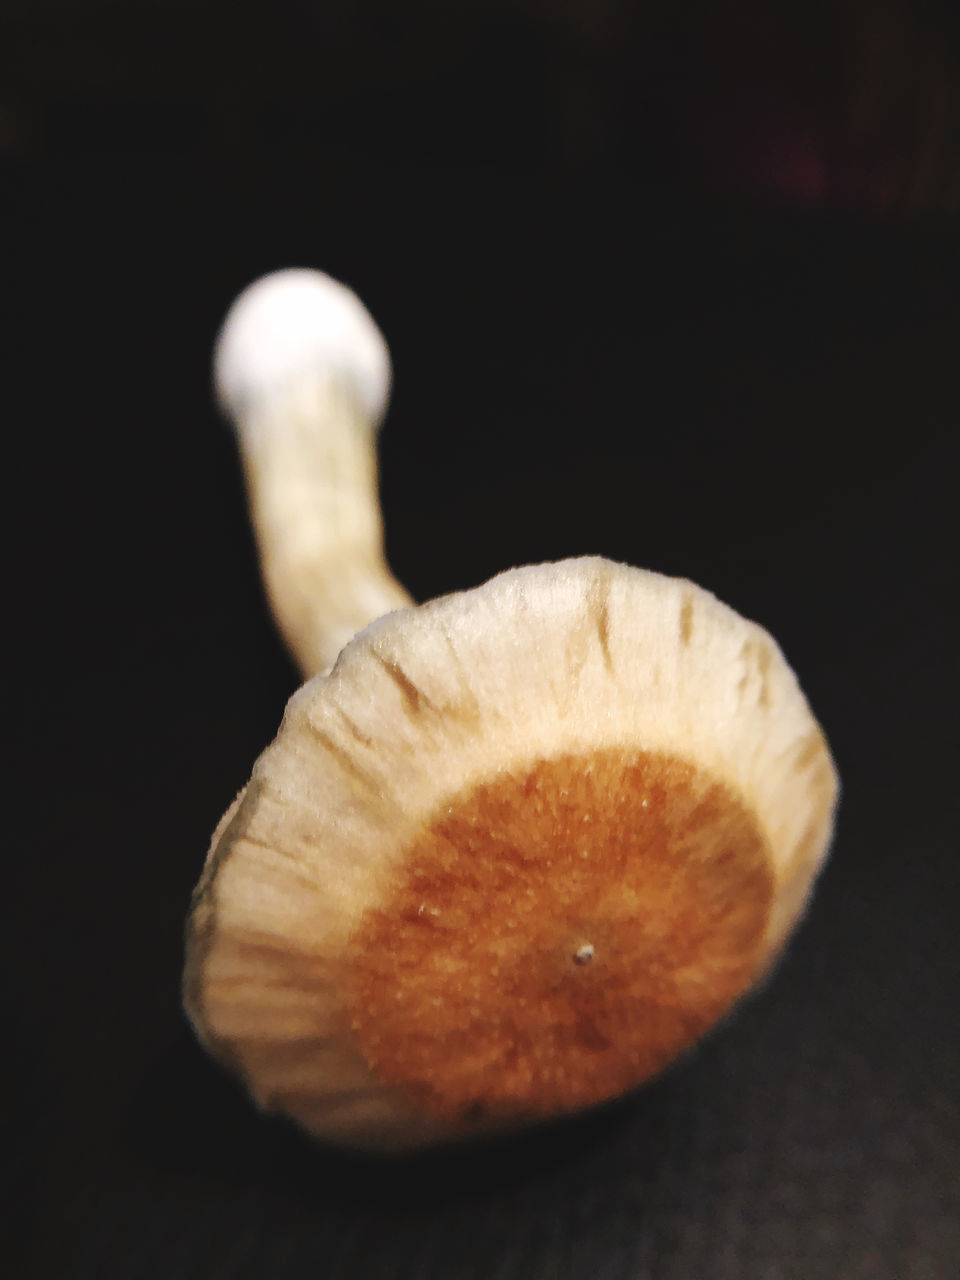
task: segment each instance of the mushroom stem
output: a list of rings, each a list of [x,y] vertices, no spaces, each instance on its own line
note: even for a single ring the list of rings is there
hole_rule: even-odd
[[[226,318],[217,346],[214,374],[221,403],[236,426],[266,591],[277,625],[306,677],[329,669],[348,640],[372,620],[413,602],[385,564],[377,481],[376,434],[389,392],[390,368],[386,344],[369,315],[352,292],[316,271],[282,271],[262,279],[241,294]]]
[[[346,642],[371,621],[413,601],[392,575],[384,559],[382,523],[377,500],[377,470],[374,433],[348,390],[331,378],[306,376],[249,410],[240,421],[239,435],[251,511],[269,601],[279,626],[305,677],[330,668]]]

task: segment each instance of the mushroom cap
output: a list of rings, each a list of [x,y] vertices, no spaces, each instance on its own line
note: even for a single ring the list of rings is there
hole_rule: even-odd
[[[245,412],[306,374],[331,376],[350,385],[370,423],[379,423],[385,411],[391,385],[391,366],[387,343],[356,293],[322,272],[310,269],[285,269],[264,276],[246,288],[232,304],[218,336],[214,359],[214,380],[219,402],[227,414],[241,423]]]
[[[290,699],[280,730],[215,834],[190,920],[185,995],[190,1017],[210,1049],[240,1073],[261,1105],[284,1112],[321,1137],[369,1149],[401,1149],[506,1129],[603,1102],[655,1076],[717,1022],[771,965],[804,908],[831,836],[838,781],[826,744],[790,669],[770,635],[693,584],[593,557],[507,571],[479,588],[383,617],[350,641],[330,674],[311,680]]]

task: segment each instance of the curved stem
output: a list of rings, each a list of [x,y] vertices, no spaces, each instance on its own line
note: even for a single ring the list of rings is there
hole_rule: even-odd
[[[277,624],[305,677],[329,670],[347,641],[376,617],[414,602],[385,564],[377,481],[376,432],[343,379],[327,374],[304,374],[239,414],[238,429],[251,511],[268,598]]]

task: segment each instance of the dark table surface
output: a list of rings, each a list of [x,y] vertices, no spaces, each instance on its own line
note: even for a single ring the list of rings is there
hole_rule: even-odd
[[[11,1272],[83,1280],[293,1280],[300,1277],[585,1278],[946,1279],[960,1274],[960,1076],[955,631],[960,235],[943,216],[893,220],[701,198],[661,184],[311,159],[294,149],[247,168],[162,152],[134,159],[93,152],[0,168],[7,443],[12,638],[14,825],[5,844],[4,965],[10,1227],[29,1261]],[[835,849],[810,912],[773,982],[689,1059],[634,1099],[578,1122],[484,1149],[379,1166],[318,1149],[279,1122],[262,1119],[194,1043],[178,1004],[183,915],[214,824],[276,728],[295,680],[262,601],[232,440],[211,404],[208,355],[217,324],[235,292],[260,272],[288,264],[320,265],[358,288],[393,345],[397,389],[383,438],[382,487],[392,565],[419,599],[477,583],[512,564],[593,552],[694,579],[770,629],[784,648],[830,738],[845,785]]]

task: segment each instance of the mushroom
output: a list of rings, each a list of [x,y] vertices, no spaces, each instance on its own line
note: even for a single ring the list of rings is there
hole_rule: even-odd
[[[769,635],[693,583],[594,557],[512,569],[477,588],[411,607],[383,563],[372,444],[388,381],[386,348],[355,296],[316,273],[280,273],[243,294],[226,320],[216,356],[220,395],[238,424],[266,580],[283,630],[311,679],[290,698],[279,732],[215,832],[188,923],[185,1004],[202,1042],[242,1077],[260,1106],[285,1113],[322,1139],[371,1150],[400,1151],[514,1128],[611,1100],[657,1075],[721,1020],[771,967],[805,908],[831,837],[838,782],[827,744],[781,651]],[[349,626],[359,629],[325,671]]]

